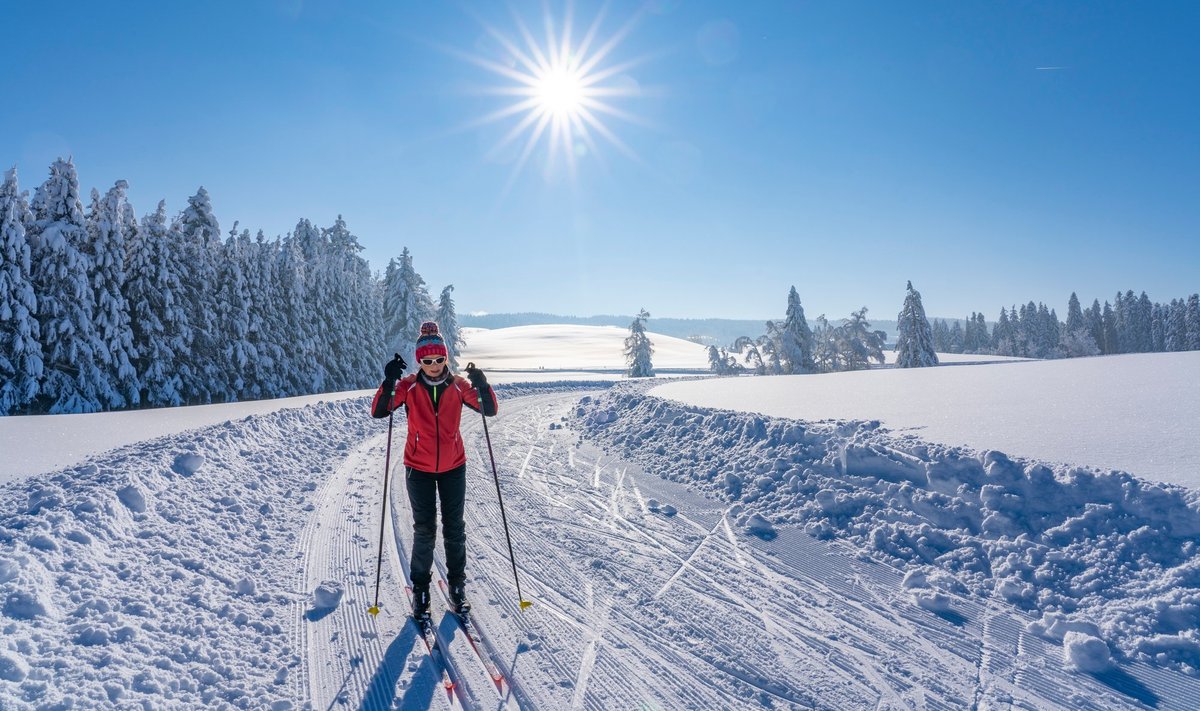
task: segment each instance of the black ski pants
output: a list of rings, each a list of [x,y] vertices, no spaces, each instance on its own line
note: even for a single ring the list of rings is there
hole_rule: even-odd
[[[443,541],[448,571],[448,583],[452,586],[465,584],[466,544],[464,513],[466,464],[451,470],[436,474],[406,467],[406,484],[414,526],[413,544],[410,560],[410,577],[415,587],[426,587],[430,584],[437,528],[437,505],[440,498]]]

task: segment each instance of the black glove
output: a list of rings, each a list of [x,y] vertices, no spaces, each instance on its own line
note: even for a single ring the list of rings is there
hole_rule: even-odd
[[[407,367],[406,363],[399,353],[396,353],[394,358],[386,363],[384,369],[385,380],[392,381],[402,379],[404,371]]]
[[[468,378],[474,388],[478,390],[482,390],[488,387],[487,380],[482,370],[475,367],[473,363],[469,363],[466,368]]]

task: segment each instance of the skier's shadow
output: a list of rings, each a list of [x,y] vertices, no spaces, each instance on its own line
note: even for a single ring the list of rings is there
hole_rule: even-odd
[[[405,662],[414,645],[421,643],[414,625],[410,622],[404,625],[400,633],[388,647],[375,672],[370,679],[359,707],[360,711],[368,709],[391,708],[396,695],[396,684],[405,667]],[[406,690],[398,709],[428,709],[437,684],[437,674],[426,654],[420,667],[412,677],[413,683]]]

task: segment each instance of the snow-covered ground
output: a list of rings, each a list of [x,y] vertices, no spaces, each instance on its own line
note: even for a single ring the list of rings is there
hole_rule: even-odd
[[[845,377],[706,379],[702,393],[736,386],[743,395],[730,410],[685,405],[645,393],[655,383],[547,382],[501,387],[501,415],[489,423],[527,611],[519,609],[479,415],[467,411],[462,425],[469,455],[469,585],[490,656],[506,678],[494,684],[435,596],[439,634],[455,689],[448,692],[404,615],[402,560],[412,536],[402,486],[390,487],[378,618],[364,612],[373,601],[388,421],[371,420],[362,393],[263,412],[256,403],[228,406],[217,423],[207,424],[187,409],[155,412],[160,430],[141,420],[93,423],[116,448],[98,453],[100,438],[51,475],[27,475],[0,487],[0,708],[204,708],[847,709],[1194,709],[1200,706],[1200,504],[1196,491],[1089,469],[1088,450],[1069,459],[1077,466],[1048,467],[991,443],[969,448],[929,442],[916,413],[901,432],[866,422],[813,422],[752,413],[750,387],[776,392],[788,380],[852,382]],[[1034,395],[992,375],[995,370],[1063,366],[1062,372],[1023,383],[1074,398],[1067,370],[1123,359],[938,368],[926,378],[974,372],[981,398],[998,386],[1013,400]],[[5,453],[56,446],[62,435],[49,426],[5,440]],[[886,369],[861,374],[896,390],[909,372]],[[1156,361],[1153,386],[1192,362]],[[1149,413],[1161,430],[1179,420],[1161,407]],[[1099,417],[1093,412],[1062,434],[1067,438]],[[823,412],[805,418],[882,419]]]
[[[926,441],[981,449],[997,449],[1016,456],[1120,470],[1166,482],[1200,487],[1200,352],[1125,355],[1093,358],[899,370],[883,369],[823,375],[727,379],[666,383],[649,394],[705,407],[761,413],[768,416],[814,421],[827,419],[876,420],[895,432],[915,434]]]
[[[364,396],[366,391],[317,395],[239,403],[107,413],[0,417],[0,484],[31,475],[49,473],[80,462],[88,457],[119,447],[249,416],[274,412],[281,409],[300,408],[317,403]]]
[[[494,370],[609,370],[619,372],[627,369],[624,353],[624,341],[629,335],[629,329],[606,326],[564,325],[535,325],[494,329],[463,328],[466,345],[462,350],[461,362],[473,361]],[[652,332],[647,333],[654,346],[654,364],[657,370],[710,370],[706,347],[689,341]]]

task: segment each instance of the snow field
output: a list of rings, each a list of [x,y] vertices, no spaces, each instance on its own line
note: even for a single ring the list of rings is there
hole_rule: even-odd
[[[70,706],[105,707],[145,704],[154,708],[293,708],[304,683],[299,674],[301,658],[293,627],[311,604],[312,589],[297,589],[297,540],[313,491],[348,450],[368,433],[361,399],[247,418],[188,433],[126,446],[58,474],[0,486],[0,588],[3,640],[0,644],[0,707],[13,710]]]
[[[549,370],[593,370],[602,369],[625,371],[628,367],[623,353],[625,340],[630,334],[629,328],[598,326],[552,324],[491,329],[462,328],[467,343],[458,359],[464,364],[471,360],[483,367],[500,370],[542,368]],[[651,332],[647,334],[654,346],[653,363],[656,369],[692,369],[708,372],[709,365],[706,347],[683,339]]]
[[[1044,361],[1007,362],[910,369],[884,369],[815,375],[714,379],[665,383],[650,394],[699,406],[801,420],[877,420],[894,432],[911,432],[928,441],[980,450],[994,449],[1025,458],[1122,470],[1139,476],[1200,489],[1200,351],[1171,353],[1150,353]]]
[[[1200,496],[1193,490],[1141,480],[1122,472],[1103,472],[1015,459],[998,452],[937,445],[887,431],[876,422],[805,422],[692,406],[645,395],[646,384],[617,384],[600,398],[582,398],[571,421],[590,437],[667,479],[686,483],[713,497],[741,505],[734,519],[739,527],[768,538],[775,526],[793,524],[820,538],[843,540],[875,557],[924,572],[924,586],[909,581],[915,601],[934,612],[946,609],[943,594],[959,591],[996,596],[1018,608],[1048,616],[1029,631],[1050,630],[1059,617],[1094,622],[1093,636],[1108,645],[1117,661],[1141,660],[1192,674],[1200,673]],[[1069,663],[1089,671],[1098,665],[1095,643],[1087,643]]]

